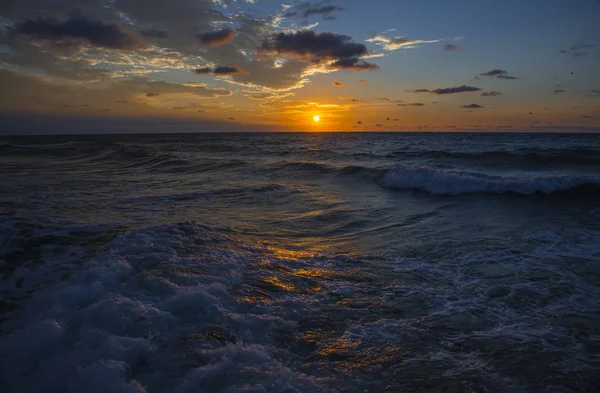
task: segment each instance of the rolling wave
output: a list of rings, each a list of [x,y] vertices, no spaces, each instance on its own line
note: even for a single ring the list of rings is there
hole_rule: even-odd
[[[492,194],[513,193],[525,195],[532,195],[537,193],[550,194],[584,187],[589,189],[600,190],[600,176],[569,175],[531,174],[516,176],[503,176],[491,175],[473,172],[426,167],[397,165],[388,171],[380,181],[381,185],[387,188],[402,189],[418,189],[434,195],[454,195],[474,193],[485,193]]]

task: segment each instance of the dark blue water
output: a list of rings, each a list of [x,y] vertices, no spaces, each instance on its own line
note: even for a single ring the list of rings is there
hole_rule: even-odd
[[[356,134],[233,134],[36,137],[0,137],[0,390],[10,392],[375,392],[426,391],[563,392],[594,391],[600,384],[600,159],[600,136],[555,134]]]

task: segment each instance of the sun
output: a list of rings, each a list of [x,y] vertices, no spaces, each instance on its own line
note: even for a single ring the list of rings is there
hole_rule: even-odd
[[[318,122],[320,121],[320,117],[319,115],[315,115],[313,118],[314,122]]]

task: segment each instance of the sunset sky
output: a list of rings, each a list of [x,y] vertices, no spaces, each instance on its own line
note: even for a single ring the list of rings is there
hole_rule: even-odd
[[[411,0],[283,1],[267,0],[3,0],[0,4],[0,123],[55,119],[93,124],[116,121],[161,124],[185,119],[192,131],[461,131],[489,130],[554,131],[600,131],[600,0]]]

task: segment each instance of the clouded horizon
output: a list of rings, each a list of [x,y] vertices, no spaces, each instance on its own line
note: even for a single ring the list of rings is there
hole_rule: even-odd
[[[83,3],[75,0],[8,0],[0,3],[0,84],[0,123],[13,124],[17,118],[56,118],[84,123],[145,120],[151,119],[189,121],[199,131],[514,131],[600,131],[600,42],[600,0],[520,0],[395,1],[389,0],[323,1],[227,0],[90,0]]]

